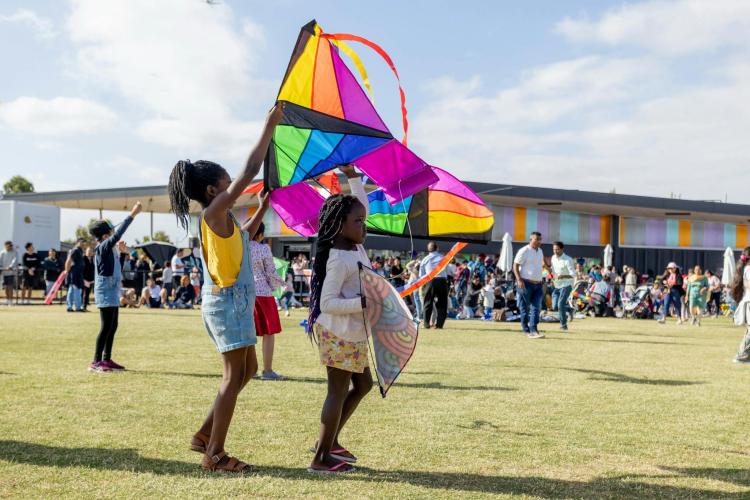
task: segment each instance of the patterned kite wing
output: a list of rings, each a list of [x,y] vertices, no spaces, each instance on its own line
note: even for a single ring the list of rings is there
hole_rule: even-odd
[[[354,163],[376,184],[382,188],[386,197],[393,202],[418,191],[435,182],[436,178],[429,166],[394,137],[385,125],[360,85],[339,54],[339,47],[344,43],[335,39],[336,35],[325,35],[314,20],[302,27],[276,101],[285,102],[284,117],[275,130],[266,157],[263,182],[271,189],[280,188],[313,179],[341,164]]]
[[[445,171],[436,167],[432,167],[437,176],[438,180],[427,188],[399,202],[389,203],[381,189],[369,193],[369,216],[367,221],[368,229],[374,233],[395,235],[426,239],[439,239],[486,243],[490,241],[495,216],[475,192],[452,175]]]
[[[385,279],[369,268],[360,264],[360,277],[361,293],[366,299],[366,307],[363,312],[374,359],[375,370],[382,397],[385,396],[414,353],[418,335],[418,323],[412,319],[412,314],[394,287]]]

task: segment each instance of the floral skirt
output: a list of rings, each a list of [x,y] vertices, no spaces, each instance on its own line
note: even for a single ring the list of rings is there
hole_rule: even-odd
[[[351,342],[341,339],[331,332],[316,323],[314,326],[314,330],[317,340],[321,362],[323,365],[355,373],[363,373],[365,368],[369,366],[368,359],[368,347],[367,342]]]

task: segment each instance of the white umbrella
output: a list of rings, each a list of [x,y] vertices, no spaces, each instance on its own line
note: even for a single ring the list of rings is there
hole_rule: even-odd
[[[613,265],[613,249],[610,244],[607,244],[605,248],[604,247],[603,260],[603,265],[606,269],[607,268]]]
[[[498,266],[500,270],[507,273],[512,271],[513,263],[513,256],[512,239],[509,233],[506,232],[503,237],[501,250],[499,258]]]
[[[735,266],[734,253],[732,247],[727,247],[724,253],[723,268],[721,282],[724,285],[730,285],[733,283],[735,274]]]

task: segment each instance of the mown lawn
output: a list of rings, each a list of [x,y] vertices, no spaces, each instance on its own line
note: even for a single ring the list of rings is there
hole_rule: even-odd
[[[301,311],[285,322],[285,332],[278,337],[276,370],[290,378],[282,382],[252,382],[240,399],[227,445],[229,452],[259,467],[246,477],[215,476],[199,471],[199,455],[188,450],[189,437],[202,420],[219,384],[220,360],[205,334],[198,311],[121,311],[115,358],[131,370],[125,373],[98,375],[86,372],[98,326],[98,313],[66,314],[62,306],[0,308],[0,497],[61,497],[452,498],[508,496],[557,498],[688,497],[750,497],[750,451],[748,447],[748,394],[750,367],[730,362],[743,332],[725,319],[706,321],[701,328],[632,320],[590,319],[575,321],[567,335],[548,325],[546,340],[528,340],[519,334],[517,324],[452,321],[444,331],[425,330],[408,369],[384,401],[374,390],[355,415],[341,441],[361,459],[356,473],[335,477],[312,476],[306,472],[325,388],[324,372],[300,327]]]

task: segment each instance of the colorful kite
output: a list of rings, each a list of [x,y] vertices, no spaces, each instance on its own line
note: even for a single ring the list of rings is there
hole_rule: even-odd
[[[277,274],[282,280],[286,281],[287,277],[287,273],[289,266],[289,262],[283,259],[273,257],[274,264],[275,270]],[[272,292],[272,294],[275,298],[280,299],[286,291],[284,287],[279,287]]]
[[[394,287],[384,278],[360,263],[360,293],[366,300],[367,307],[363,310],[363,314],[373,357],[375,371],[382,398],[384,397],[414,353],[418,335],[418,323],[412,319],[412,314]]]
[[[274,131],[273,139],[266,156],[264,172],[265,186],[274,190],[271,196],[272,206],[289,214],[293,212],[295,220],[308,219],[302,212],[315,210],[298,202],[289,206],[289,197],[278,194],[286,188],[314,179],[342,164],[353,163],[383,190],[384,195],[392,204],[421,190],[438,180],[431,168],[405,146],[406,136],[403,143],[395,139],[383,122],[362,88],[339,54],[340,50],[346,54],[354,54],[343,40],[353,40],[367,44],[383,56],[395,72],[391,59],[375,44],[359,37],[343,34],[325,34],[314,20],[301,30],[277,99],[285,104],[283,119]],[[405,133],[407,128],[403,91],[401,91]],[[361,68],[358,57],[354,63]]]
[[[490,241],[494,222],[494,216],[477,194],[449,173],[436,167],[431,167],[439,179],[426,189],[395,203],[389,203],[383,191],[378,189],[368,194],[369,204],[368,230],[375,233],[403,236],[425,239],[435,239],[456,240],[481,243],[485,244]]]

